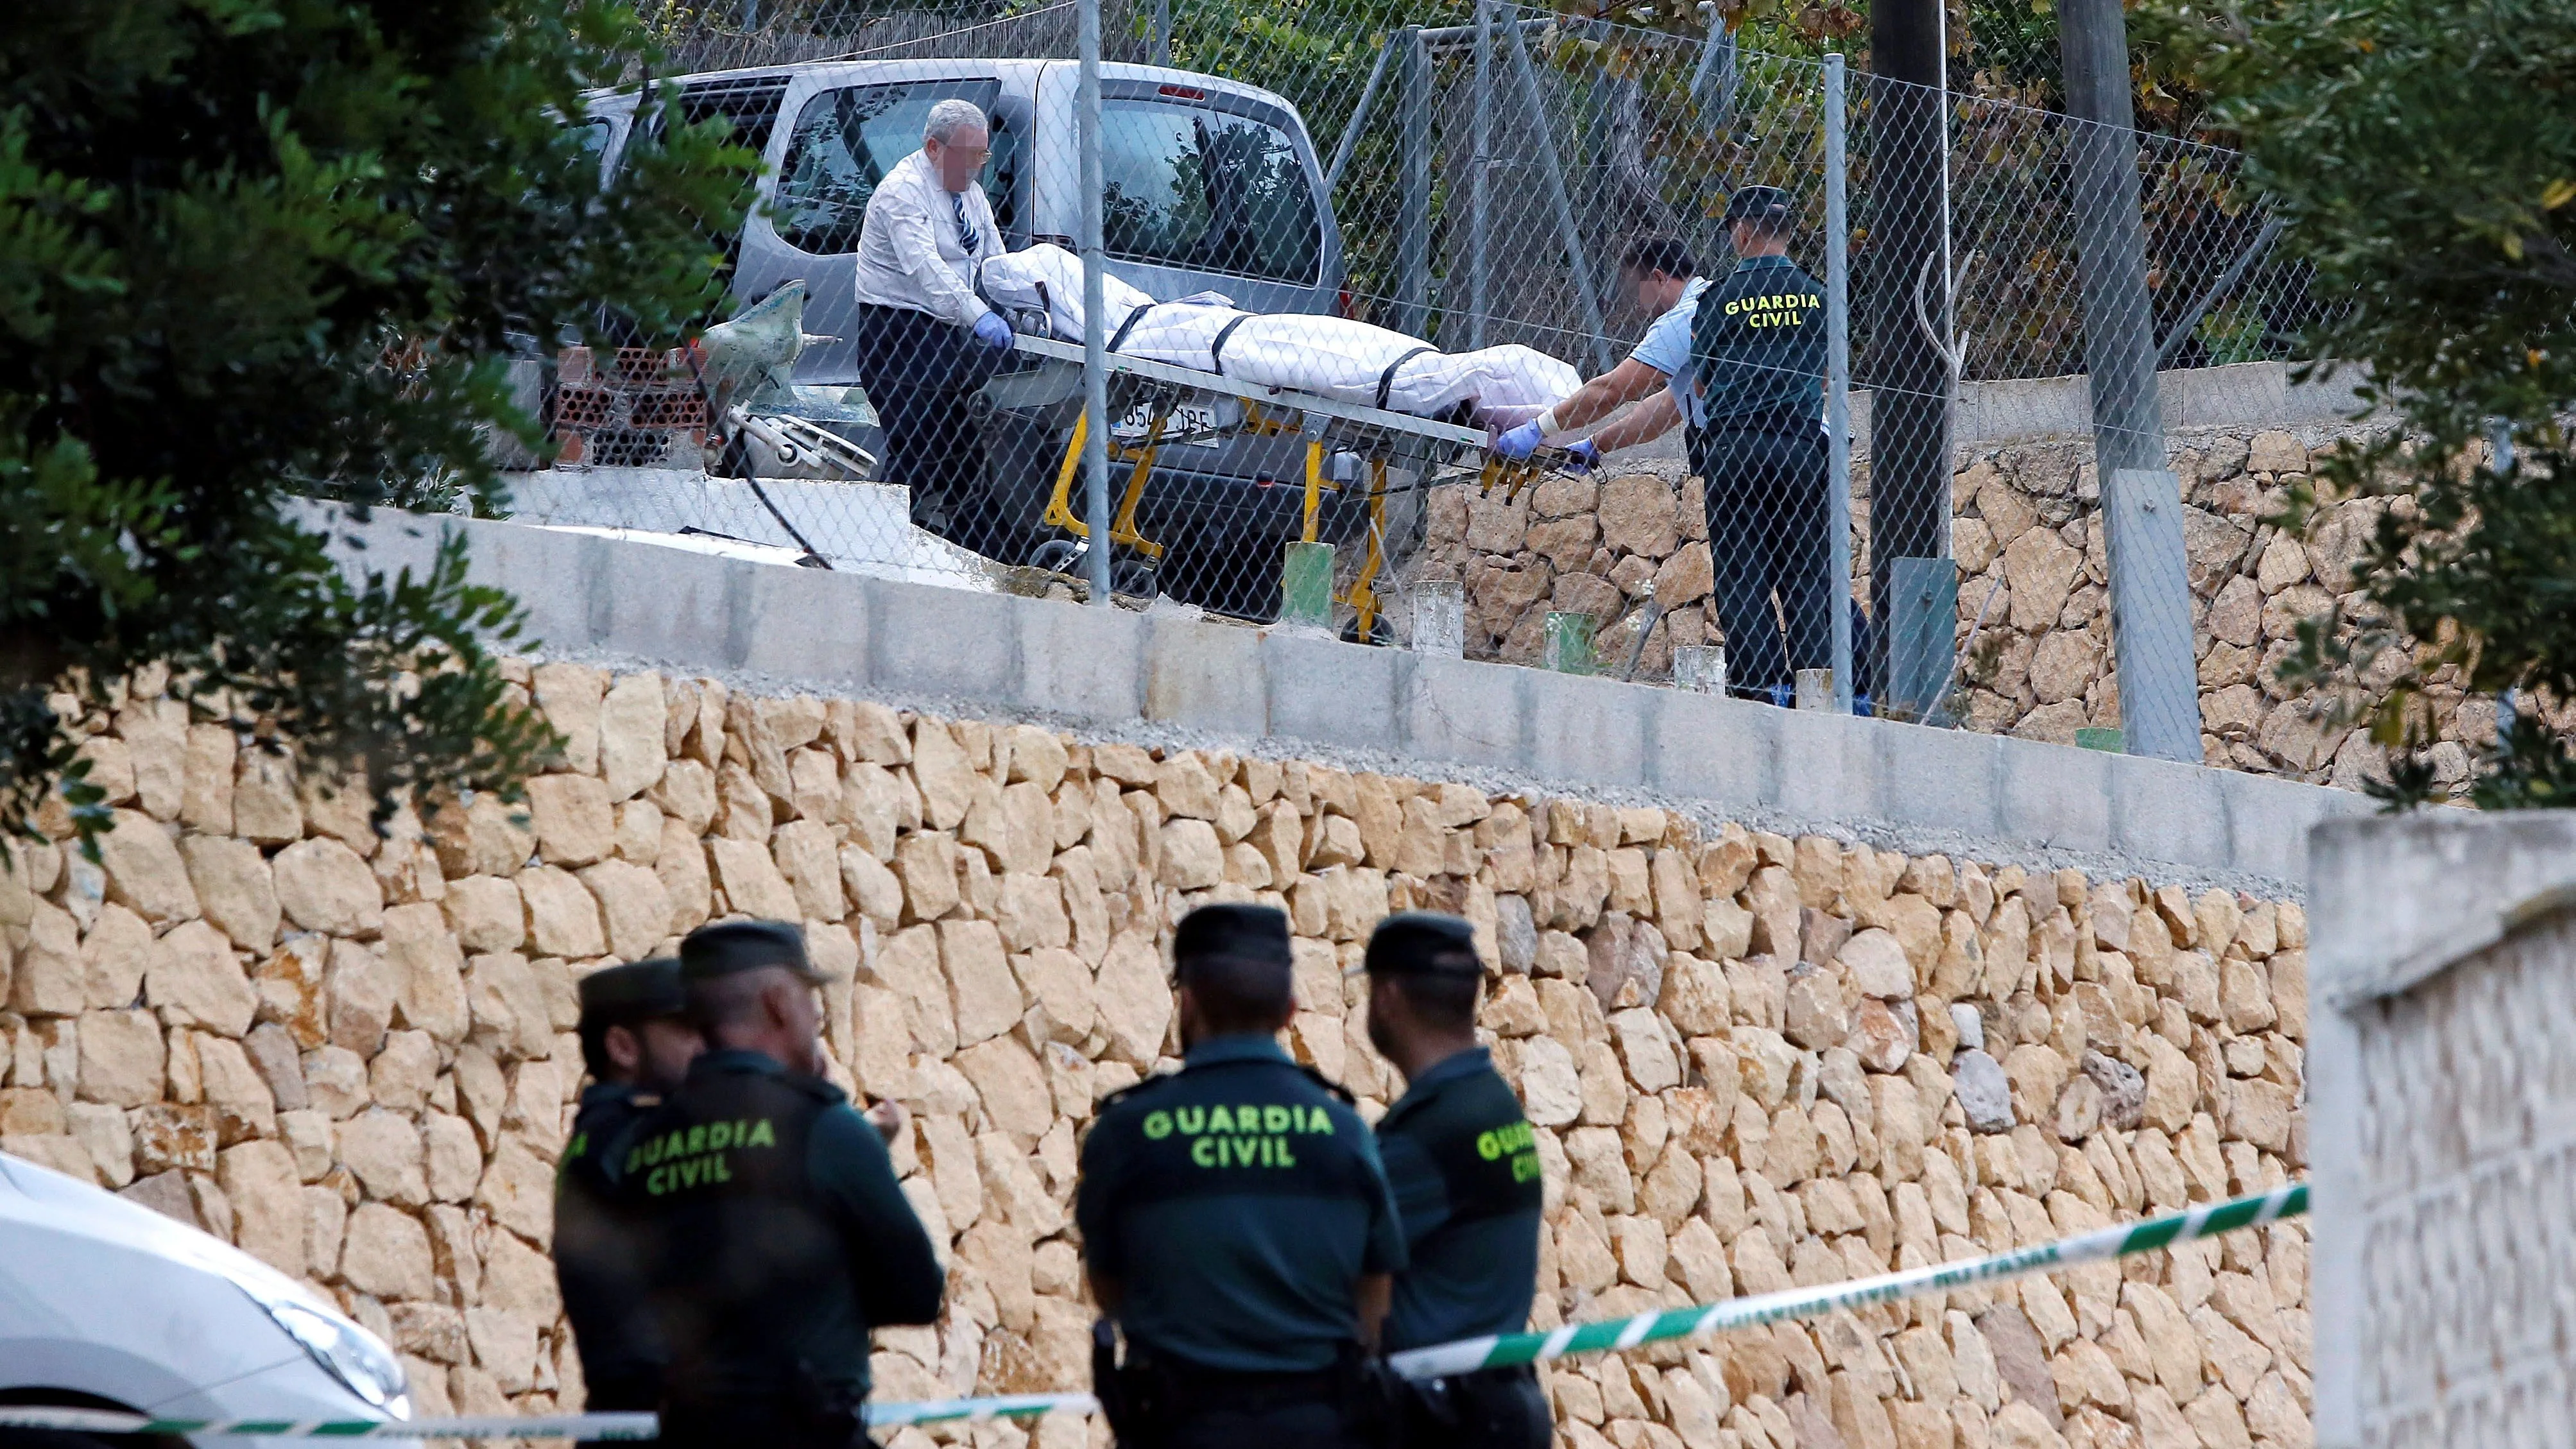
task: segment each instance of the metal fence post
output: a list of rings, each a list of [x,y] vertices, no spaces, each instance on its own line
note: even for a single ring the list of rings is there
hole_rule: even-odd
[[[1854,694],[1852,619],[1850,373],[1847,163],[1846,58],[1839,52],[1825,56],[1823,76],[1825,214],[1826,218],[1827,423],[1829,435],[1831,654],[1836,711],[1849,714]]]
[[[1080,243],[1084,286],[1084,461],[1089,545],[1086,555],[1092,603],[1109,607],[1113,585],[1113,548],[1107,449],[1107,390],[1102,142],[1101,35],[1100,0],[1078,0],[1079,81],[1077,99],[1078,158],[1081,187]]]
[[[2130,753],[2189,762],[2202,761],[2196,665],[2178,483],[2165,464],[2153,314],[2149,293],[2128,51],[2120,0],[2067,0],[2059,9],[2076,189],[2075,225],[2083,308],[2087,372],[2111,586],[2112,622],[2125,748]]]
[[[1516,24],[1508,28],[1509,56],[1535,134],[1545,191],[1574,280],[1597,370],[1606,373],[1618,362],[1608,343],[1601,303],[1580,226],[1576,220],[1545,99],[1522,37],[1522,28]]]
[[[1485,344],[1488,303],[1488,192],[1491,145],[1491,84],[1492,0],[1476,0],[1469,212],[1469,294],[1468,347],[1481,349]]]
[[[1420,26],[1407,26],[1398,34],[1402,66],[1395,133],[1399,150],[1399,203],[1397,223],[1395,304],[1390,324],[1394,330],[1418,337],[1424,335],[1428,321],[1430,283],[1431,83],[1429,56]]]
[[[1170,0],[1154,0],[1151,42],[1151,64],[1168,67],[1171,63],[1171,44],[1172,32]]]

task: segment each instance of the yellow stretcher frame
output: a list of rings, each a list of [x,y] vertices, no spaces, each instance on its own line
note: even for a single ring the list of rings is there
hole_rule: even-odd
[[[1234,398],[1243,404],[1244,420],[1224,430],[1266,436],[1302,435],[1306,438],[1301,538],[1317,543],[1322,498],[1341,487],[1324,477],[1327,451],[1353,452],[1368,462],[1368,523],[1364,558],[1348,592],[1334,600],[1355,608],[1359,637],[1367,639],[1382,605],[1375,583],[1383,570],[1388,462],[1397,451],[1419,449],[1429,460],[1446,451],[1450,462],[1466,451],[1486,452],[1489,436],[1474,428],[1252,383],[1164,363],[1112,354],[1106,358],[1112,376],[1155,385],[1159,398],[1140,446],[1111,441],[1106,451],[1112,462],[1132,465],[1110,528],[1110,540],[1160,562],[1167,547],[1140,534],[1135,515],[1170,421],[1175,393],[1199,392]],[[1042,523],[1089,540],[1091,527],[1072,507],[1071,489],[1087,439],[1088,415],[1077,416],[1042,515]],[[1508,501],[1556,466],[1555,449],[1520,462],[1485,456],[1478,471],[1481,496],[1503,486]],[[1025,334],[1016,339],[1016,350],[1057,363],[1083,365],[1083,347]]]

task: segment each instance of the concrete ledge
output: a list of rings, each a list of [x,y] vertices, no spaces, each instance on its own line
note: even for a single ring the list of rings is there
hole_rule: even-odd
[[[749,562],[507,523],[381,513],[365,524],[333,523],[340,552],[354,567],[423,569],[444,532],[466,540],[475,579],[513,591],[528,609],[538,652],[739,678],[750,687],[851,693],[953,714],[1036,716],[1091,737],[1311,755],[1360,768],[1399,770],[1516,790],[1578,790],[1601,798],[1650,800],[1767,829],[1829,832],[1923,852],[2296,894],[2307,873],[2307,830],[2320,821],[2374,809],[2359,795],[2206,768],[1888,722],[1794,712],[1727,699],[1188,620]]]

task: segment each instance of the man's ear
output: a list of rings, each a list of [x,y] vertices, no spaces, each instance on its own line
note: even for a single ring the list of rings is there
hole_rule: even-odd
[[[608,1026],[602,1035],[602,1045],[606,1056],[621,1072],[631,1074],[637,1071],[643,1060],[644,1052],[640,1036],[631,1028],[622,1024]]]

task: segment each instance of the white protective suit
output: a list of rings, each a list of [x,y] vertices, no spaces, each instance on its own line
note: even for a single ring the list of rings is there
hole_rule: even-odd
[[[1464,401],[1474,424],[1512,424],[1574,391],[1582,382],[1573,366],[1517,343],[1447,355],[1403,333],[1340,317],[1299,314],[1262,315],[1238,311],[1227,297],[1209,292],[1162,304],[1112,275],[1103,279],[1108,331],[1115,353],[1422,417],[1447,417]],[[1043,244],[986,259],[978,268],[978,288],[993,306],[1015,310],[1044,310],[1055,338],[1079,343],[1084,327],[1081,265],[1077,255]]]

